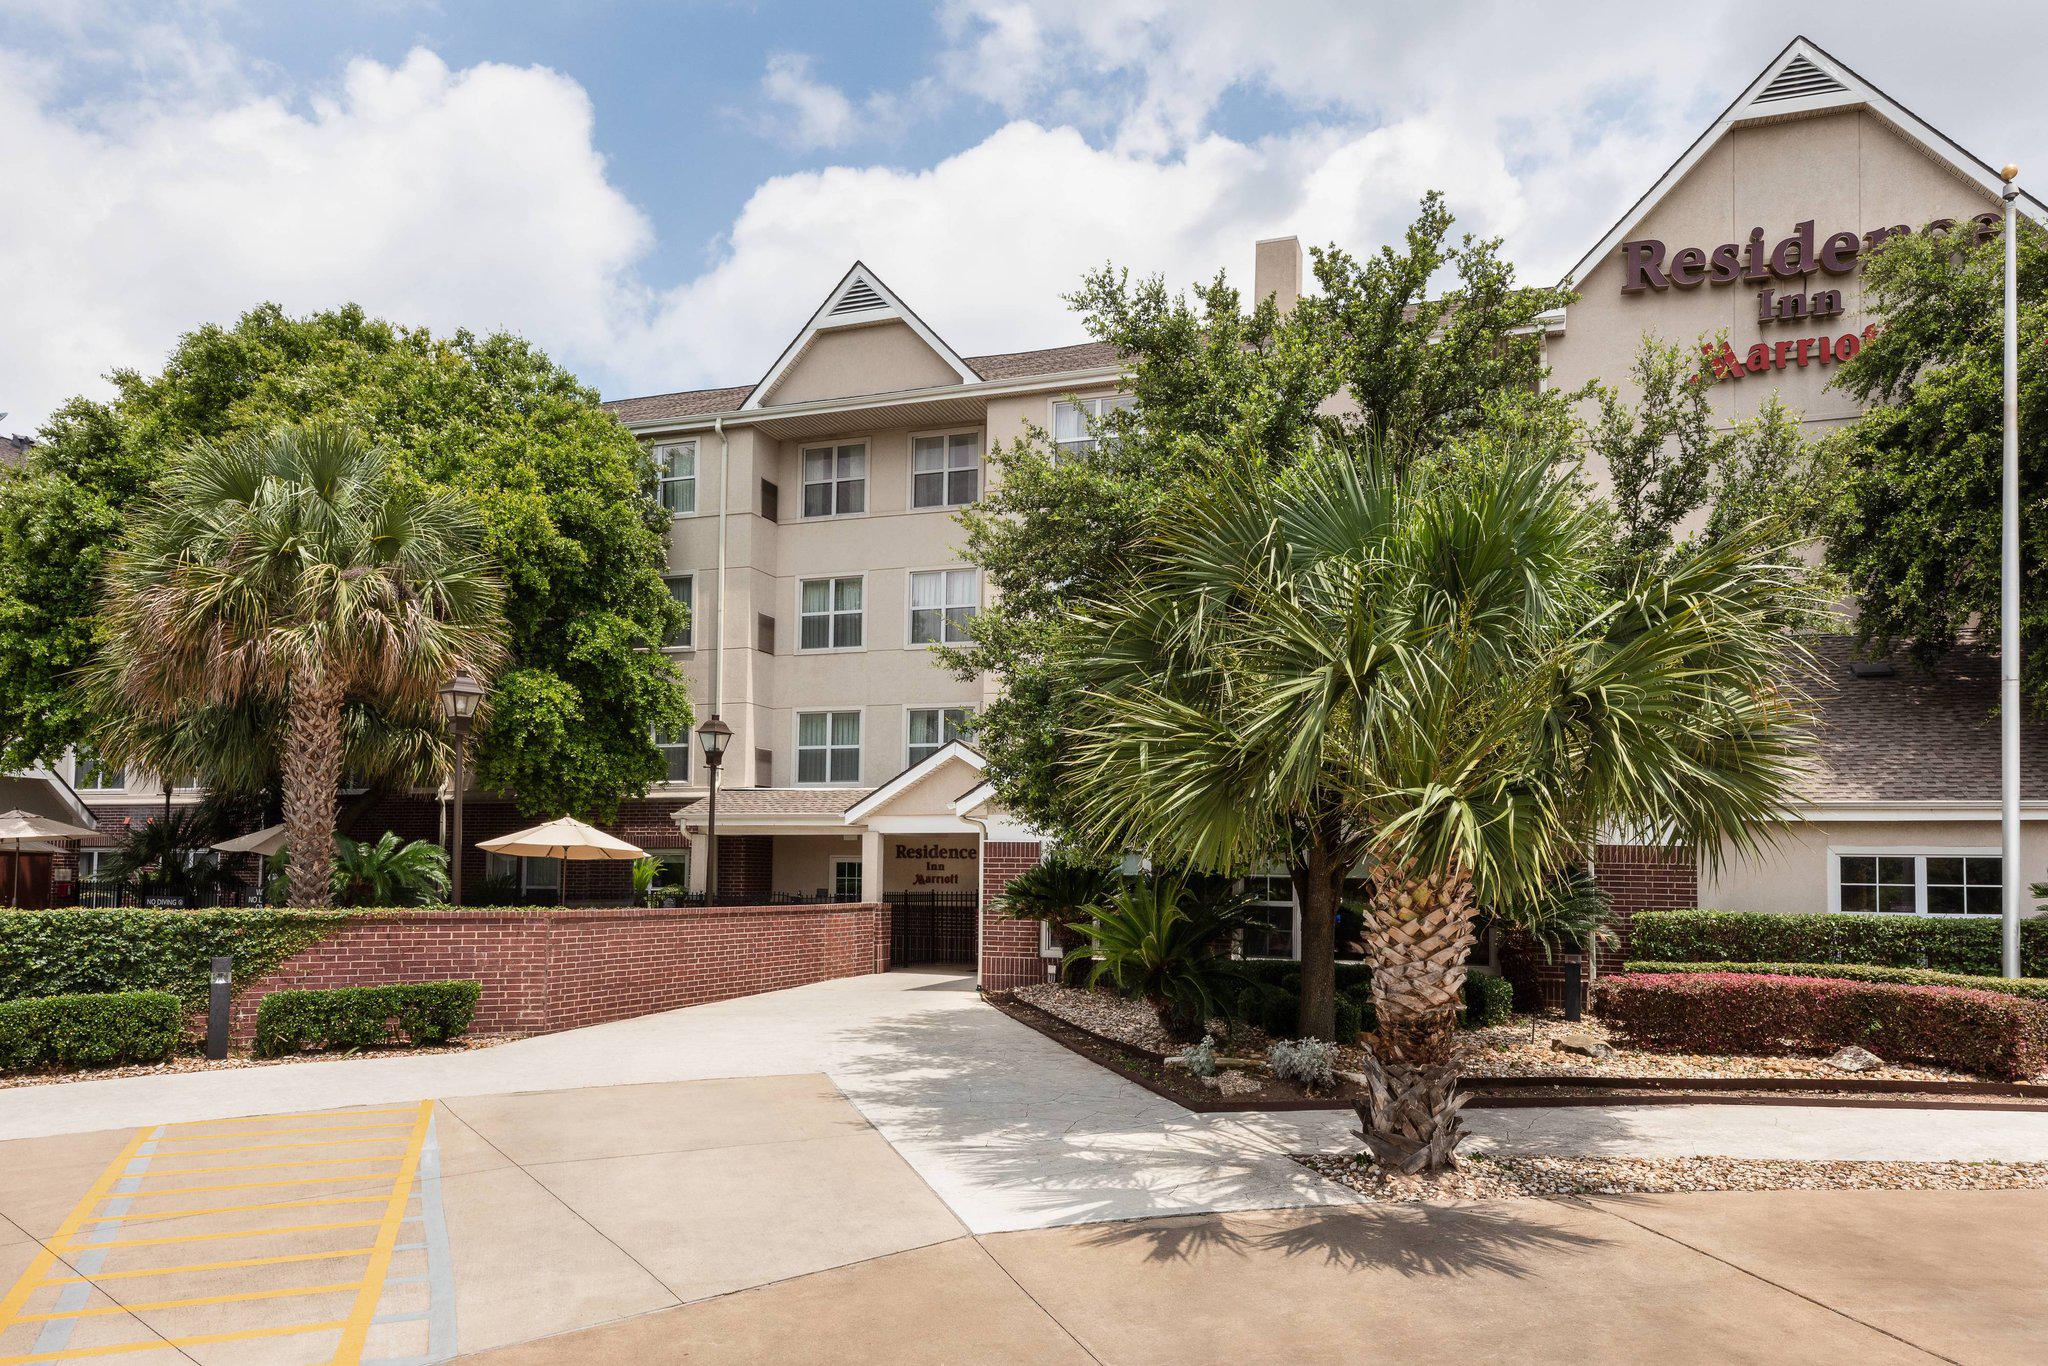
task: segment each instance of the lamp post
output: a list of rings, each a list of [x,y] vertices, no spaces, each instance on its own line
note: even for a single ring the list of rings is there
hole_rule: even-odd
[[[2002,972],[2008,979],[2021,976],[2020,917],[2022,878],[2020,827],[2021,788],[2020,779],[2020,565],[2017,336],[2017,165],[2008,164],[2002,170],[2004,213],[2003,428],[2000,680],[2001,684]]]
[[[452,904],[462,905],[463,825],[463,803],[466,784],[465,759],[467,736],[485,689],[465,671],[460,671],[437,691],[443,713],[453,733],[451,850],[450,863]]]
[[[733,731],[715,714],[696,731],[708,774],[706,905],[717,904],[718,882],[716,807],[719,773],[723,757]]]

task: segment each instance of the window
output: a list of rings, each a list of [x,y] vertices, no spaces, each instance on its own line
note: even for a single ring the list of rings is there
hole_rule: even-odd
[[[1948,915],[1996,915],[2000,910],[2003,862],[1997,850],[1961,849],[1837,851],[1833,856],[1836,871],[1834,891],[1835,905],[1841,912]]]
[[[561,862],[553,858],[517,856],[489,853],[486,862],[486,877],[493,879],[504,878],[512,881],[521,895],[526,898],[554,900],[559,899],[561,887]]]
[[[1241,951],[1244,957],[1294,958],[1296,954],[1294,943],[1295,918],[1294,895],[1291,879],[1283,873],[1250,875],[1243,879],[1243,889],[1253,903],[1252,911],[1258,922],[1242,931]]]
[[[860,781],[861,712],[845,711],[798,713],[797,718],[797,783],[805,785],[853,785]]]
[[[673,515],[684,515],[696,512],[697,444],[691,441],[669,445],[657,446],[654,451],[659,488],[659,502]]]
[[[664,644],[667,648],[692,648],[694,644],[694,575],[664,576],[670,595],[684,609],[685,617],[683,625],[665,639]]]
[[[669,732],[657,727],[652,736],[653,743],[665,759],[665,781],[669,783],[685,783],[689,777],[693,736],[687,728],[676,732]]]
[[[118,790],[125,787],[125,774],[123,769],[109,765],[89,749],[81,747],[74,751],[74,786],[81,791],[97,791]]]
[[[913,572],[910,576],[910,641],[912,645],[965,643],[968,639],[967,623],[974,617],[978,603],[978,574],[974,569]]]
[[[978,497],[980,466],[978,433],[969,432],[938,436],[917,437],[913,444],[912,508],[948,507],[971,503]]]
[[[959,739],[974,711],[968,707],[912,708],[907,715],[907,764],[913,766],[927,758],[948,743]]]
[[[867,457],[864,443],[806,449],[803,453],[803,516],[807,518],[866,512]]]
[[[1055,402],[1053,409],[1053,441],[1061,454],[1078,455],[1092,452],[1095,448],[1103,426],[1115,413],[1133,408],[1137,400],[1127,395],[1112,395],[1103,397]]]
[[[800,583],[799,609],[800,621],[799,649],[804,650],[860,649],[864,642],[864,584],[859,575],[839,578],[804,580]]]
[[[856,857],[835,857],[832,862],[833,882],[833,896],[838,900],[856,902],[862,900],[862,860]]]

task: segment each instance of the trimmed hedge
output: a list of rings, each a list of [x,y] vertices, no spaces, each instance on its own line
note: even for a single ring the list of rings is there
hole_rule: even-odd
[[[178,997],[166,991],[61,995],[0,1003],[0,1072],[40,1068],[98,1067],[164,1061],[171,1056],[183,1034],[186,1012]]]
[[[0,1001],[74,995],[158,991],[171,992],[192,1009],[205,1005],[212,958],[233,956],[235,985],[243,986],[333,932],[348,916],[336,912],[272,909],[167,910],[163,909],[77,909],[0,912]]]
[[[1292,960],[1250,959],[1239,963],[1250,983],[1237,995],[1237,1018],[1257,1026],[1276,1039],[1293,1038],[1299,1024],[1300,964]],[[1368,964],[1339,962],[1336,966],[1335,1035],[1339,1043],[1351,1044],[1376,1024],[1370,993],[1371,969]],[[1464,1009],[1460,1012],[1459,1027],[1470,1028],[1505,1022],[1511,1015],[1513,985],[1494,975],[1467,972],[1464,990]]]
[[[1675,973],[1610,976],[1595,988],[1599,1013],[1613,1028],[1646,1045],[1683,1051],[1774,1055],[1863,1045],[1889,1061],[1919,1061],[2008,1080],[2023,1080],[2048,1070],[2048,1003],[1983,990],[1740,973]]]
[[[1728,973],[1807,977],[1931,986],[1949,986],[1995,992],[2048,1002],[2048,978],[2025,978],[2011,979],[1921,969],[1854,964],[1744,963],[1700,963],[1633,961],[1623,964],[1624,973]]]
[[[416,1045],[441,1045],[465,1033],[472,1022],[481,992],[481,984],[472,979],[317,990],[282,990],[265,995],[257,1007],[255,1054],[266,1057],[315,1050],[338,1049],[355,1050],[397,1041],[401,1037]]]
[[[1465,1028],[1478,1028],[1506,1023],[1511,1017],[1514,991],[1513,984],[1505,978],[1497,975],[1468,972],[1464,990],[1465,1007],[1461,1014],[1460,1025]]]
[[[2001,971],[2001,929],[1997,919],[1884,914],[1787,914],[1690,910],[1636,913],[1630,927],[1631,953],[1643,961],[1696,963],[1700,962],[1849,964],[1919,968],[1972,975],[1995,976]],[[2048,918],[2021,922],[2022,974],[2027,977],[2048,977]]]

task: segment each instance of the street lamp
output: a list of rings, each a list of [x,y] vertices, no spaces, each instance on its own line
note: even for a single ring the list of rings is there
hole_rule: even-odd
[[[724,753],[732,737],[732,730],[715,714],[696,731],[708,773],[706,905],[717,904],[718,886],[716,803],[719,773]]]
[[[452,776],[453,804],[450,867],[452,904],[462,905],[463,827],[463,803],[465,787],[465,755],[468,732],[486,690],[465,671],[460,671],[439,689],[438,694],[444,716],[453,732],[453,753]]]

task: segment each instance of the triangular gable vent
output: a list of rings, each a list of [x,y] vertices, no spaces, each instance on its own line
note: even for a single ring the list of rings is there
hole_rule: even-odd
[[[1796,55],[1753,100],[1752,105],[1846,92],[1847,86],[1823,70],[1803,55]]]
[[[885,308],[886,302],[866,278],[857,278],[828,312],[834,316]]]

